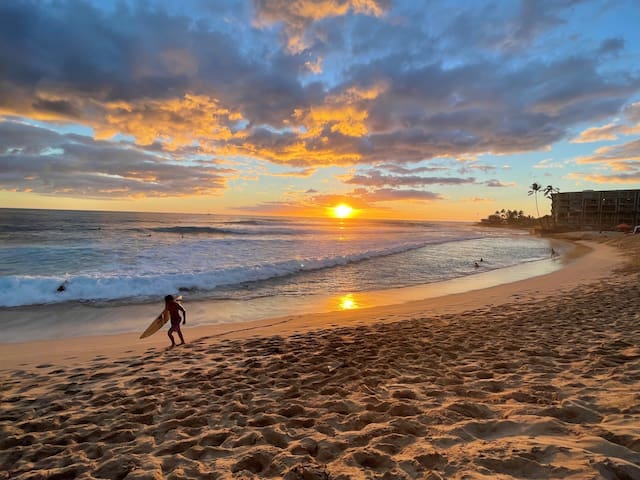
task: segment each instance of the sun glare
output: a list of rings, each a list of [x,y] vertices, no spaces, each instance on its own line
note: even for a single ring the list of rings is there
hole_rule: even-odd
[[[350,217],[353,213],[353,208],[348,205],[344,204],[340,204],[333,208],[333,216],[337,218],[346,218]]]
[[[339,298],[339,306],[341,310],[348,310],[355,309],[359,308],[359,306],[352,294],[348,294]]]

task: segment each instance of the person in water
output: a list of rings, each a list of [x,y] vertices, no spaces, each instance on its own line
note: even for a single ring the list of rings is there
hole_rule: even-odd
[[[169,311],[171,326],[168,331],[168,335],[171,341],[170,349],[176,346],[176,344],[173,336],[173,332],[177,333],[181,341],[180,345],[185,343],[180,327],[181,320],[183,325],[186,324],[186,311],[180,304],[175,301],[173,295],[167,295],[165,298],[165,309]],[[180,316],[180,312],[182,312],[182,320]]]

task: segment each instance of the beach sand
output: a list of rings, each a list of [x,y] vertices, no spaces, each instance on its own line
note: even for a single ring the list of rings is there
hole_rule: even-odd
[[[184,330],[189,344],[165,352],[166,337],[135,343],[134,336],[126,335],[0,346],[0,479],[256,479],[261,478],[314,479],[378,478],[383,479],[640,479],[640,236],[620,236],[603,242],[585,235],[592,250],[556,273],[491,288],[385,307],[280,318],[243,325],[222,325]]]

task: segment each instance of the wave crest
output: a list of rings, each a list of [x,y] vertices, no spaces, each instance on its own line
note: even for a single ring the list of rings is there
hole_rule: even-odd
[[[316,258],[311,257],[285,260],[276,262],[208,271],[155,275],[102,275],[96,274],[68,275],[63,277],[47,276],[6,276],[0,278],[0,290],[12,293],[0,298],[0,306],[7,307],[80,301],[86,302],[131,300],[135,302],[180,291],[212,291],[219,287],[231,287],[249,282],[262,281],[338,266],[417,249],[434,243],[434,241],[404,244],[382,249],[364,251],[347,255],[339,255]],[[58,290],[64,284],[64,289]]]

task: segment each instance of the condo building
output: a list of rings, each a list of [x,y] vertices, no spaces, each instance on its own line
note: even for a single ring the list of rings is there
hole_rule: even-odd
[[[555,193],[551,195],[552,203],[551,213],[556,226],[563,227],[574,227],[582,229],[595,229],[602,230],[613,229],[622,224],[633,226],[640,224],[640,190],[614,190],[600,191],[588,190],[576,192]]]

